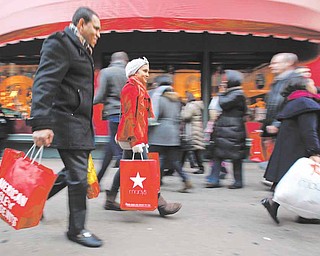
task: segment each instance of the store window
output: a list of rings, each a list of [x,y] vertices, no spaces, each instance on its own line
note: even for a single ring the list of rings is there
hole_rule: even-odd
[[[3,113],[9,118],[12,123],[11,127],[12,127],[11,133],[31,133],[31,129],[25,125],[25,119],[29,117],[30,113],[32,97],[32,87],[34,75],[37,69],[37,65],[18,65],[14,63],[10,63],[6,64],[2,63],[0,66],[0,102]]]

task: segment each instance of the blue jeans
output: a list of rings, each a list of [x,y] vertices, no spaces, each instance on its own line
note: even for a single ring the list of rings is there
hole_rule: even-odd
[[[222,161],[221,159],[214,159],[212,162],[211,172],[207,177],[206,175],[206,179],[208,183],[217,184],[219,183],[219,176],[221,171],[221,167]]]
[[[119,123],[119,116],[117,115],[113,115],[115,116],[110,116],[108,120],[109,134],[109,142],[106,144],[105,149],[105,155],[99,172],[97,176],[99,182],[100,182],[114,156],[116,157],[117,161],[118,162],[119,162],[122,156],[122,150],[120,146],[116,143],[114,138],[117,132],[118,127]]]
[[[219,182],[219,176],[222,169],[222,163],[223,159],[215,158],[213,161],[211,172],[206,178],[207,182],[210,183],[218,184]],[[233,172],[236,185],[237,184],[242,185],[242,159],[233,159],[232,161],[233,167]]]

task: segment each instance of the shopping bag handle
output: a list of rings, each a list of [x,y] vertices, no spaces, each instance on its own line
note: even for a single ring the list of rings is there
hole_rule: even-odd
[[[144,160],[142,152],[141,154],[140,152],[141,160]],[[135,154],[136,153],[133,153],[132,158],[132,160],[136,160],[134,158]]]
[[[43,153],[44,146],[41,146],[37,152],[33,158],[33,156],[36,148],[36,144],[33,144],[31,148],[28,151],[24,157],[24,159],[31,153],[30,157],[29,155],[30,160],[32,160],[32,162],[30,163],[34,164],[35,160],[36,160],[38,156],[39,158],[38,163],[41,164],[42,157]]]

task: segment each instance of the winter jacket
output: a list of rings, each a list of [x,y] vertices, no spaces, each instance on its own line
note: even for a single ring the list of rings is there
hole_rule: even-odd
[[[279,182],[284,175],[293,164],[297,160],[302,157],[309,157],[313,155],[320,154],[319,129],[319,124],[320,106],[318,102],[310,98],[303,97],[287,102],[277,117],[281,122],[280,129],[278,133],[276,143],[268,164],[264,177],[269,181],[275,182]]]
[[[183,108],[181,112],[181,116],[183,121],[188,125],[189,122],[191,125],[191,140],[192,148],[189,149],[192,150],[204,150],[205,148],[204,136],[203,125],[202,112],[204,108],[203,102],[194,100],[189,102]]]
[[[246,99],[241,87],[234,87],[230,88],[224,93],[219,94],[219,104],[222,109],[222,112],[218,119],[216,120],[213,135],[214,146],[213,155],[214,157],[222,159],[244,159],[246,156],[245,144],[246,136],[245,124],[244,117],[247,111]]]
[[[145,86],[139,80],[132,75],[128,80],[126,84],[123,88],[121,92],[121,117],[117,132],[116,139],[120,142],[128,142],[131,147],[141,143],[148,144],[148,118],[154,117],[152,109],[151,101]]]
[[[92,110],[94,83],[94,65],[92,57],[81,43],[78,37],[67,27],[63,32],[58,32],[51,35],[44,41],[41,52],[41,60],[35,78],[32,90],[33,98],[30,119],[26,122],[32,126],[33,131],[44,129],[52,129],[54,133],[52,146],[61,149],[82,149],[89,150],[94,149],[94,133],[92,121],[93,108]]]
[[[177,93],[172,91],[164,91],[158,99],[157,108],[157,121],[158,125],[152,126],[149,127],[149,145],[166,146],[180,146],[180,122],[181,102],[179,97]],[[161,86],[153,90],[154,91],[158,90],[160,91],[165,87]],[[173,88],[170,86],[166,86],[168,88]]]
[[[99,83],[99,87],[95,97],[94,98],[93,104],[104,103],[104,113],[106,116],[115,115],[120,115],[120,94],[123,87],[126,83],[127,79],[125,72],[125,62],[121,61],[117,61],[111,63],[108,67],[101,70],[98,77]]]
[[[272,136],[276,136],[273,134],[269,134],[266,130],[266,126],[274,125],[275,126],[279,128],[280,127],[280,123],[276,118],[277,114],[279,113],[283,106],[285,99],[286,98],[281,95],[283,91],[284,91],[288,84],[292,76],[296,76],[295,75],[294,71],[289,70],[291,71],[288,71],[284,74],[280,75],[282,79],[278,79],[271,85],[271,89],[270,91],[267,95],[265,100],[267,109],[266,117],[263,123],[263,127],[262,128],[263,132],[262,136],[265,137]]]

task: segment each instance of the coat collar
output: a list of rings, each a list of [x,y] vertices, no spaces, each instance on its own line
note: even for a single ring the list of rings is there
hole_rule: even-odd
[[[85,53],[88,57],[93,65],[93,59],[91,55],[87,50],[84,45],[83,46],[80,40],[72,30],[68,27],[66,27],[64,31],[67,35],[68,37],[77,48],[79,48],[80,53],[81,51]]]

